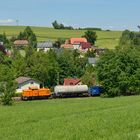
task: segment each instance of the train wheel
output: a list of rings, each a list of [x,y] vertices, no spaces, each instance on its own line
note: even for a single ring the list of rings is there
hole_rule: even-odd
[[[27,98],[26,96],[21,98],[25,101],[29,100],[28,99],[28,97]]]

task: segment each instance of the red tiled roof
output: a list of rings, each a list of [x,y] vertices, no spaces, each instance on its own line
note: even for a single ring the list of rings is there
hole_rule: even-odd
[[[65,78],[64,81],[64,85],[77,85],[80,81],[81,83],[81,80],[76,78]]]
[[[27,40],[15,40],[14,43],[14,45],[28,45],[29,44]]]
[[[71,38],[70,41],[71,44],[74,44],[74,42],[81,42],[79,43],[83,42],[87,42],[87,39],[85,38]]]

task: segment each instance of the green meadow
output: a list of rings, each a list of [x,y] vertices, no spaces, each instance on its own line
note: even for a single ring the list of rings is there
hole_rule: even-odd
[[[89,98],[82,98],[60,99],[44,100],[28,101],[22,102],[23,101],[15,102],[13,106],[4,106],[0,105],[0,140],[138,140],[138,136],[140,135],[140,96],[132,96],[130,97],[104,98],[97,97]]]
[[[57,30],[52,28],[44,27],[32,27],[32,28],[35,33],[37,37],[38,41],[55,40],[59,39],[57,38],[62,38],[67,39],[73,37],[82,37],[80,36],[84,35],[85,30]],[[122,31],[96,31],[98,37],[97,40],[96,45],[99,47],[112,49],[116,47],[114,46],[117,46],[122,33]],[[8,37],[15,36],[21,31],[23,31],[25,28],[25,26],[0,26],[0,33],[4,33],[5,32]]]

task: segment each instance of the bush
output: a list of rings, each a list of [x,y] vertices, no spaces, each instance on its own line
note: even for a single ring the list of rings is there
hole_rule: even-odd
[[[14,96],[15,91],[15,87],[16,87],[14,82],[12,81],[8,81],[10,82],[4,82],[0,84],[0,102],[4,105],[12,105],[13,101],[12,97]]]
[[[12,98],[12,94],[10,94],[6,92],[2,94],[1,97],[1,103],[4,105],[12,105],[13,101]]]

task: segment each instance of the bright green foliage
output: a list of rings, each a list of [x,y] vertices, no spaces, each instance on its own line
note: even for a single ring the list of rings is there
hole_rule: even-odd
[[[89,30],[88,30],[84,33],[86,34],[82,37],[85,37],[89,43],[90,42],[93,46],[94,45],[97,39],[97,37],[96,32]]]
[[[81,80],[82,78],[82,83],[88,85],[88,87],[90,87],[94,85],[96,85],[96,75],[95,68],[91,65],[87,65],[85,73],[82,77]]]
[[[4,59],[6,58],[2,55],[0,55],[0,59],[1,58],[5,60],[1,61],[0,66],[0,99],[2,104],[7,105],[11,105],[12,103],[12,97],[15,91],[15,86],[16,84],[14,82],[14,73],[10,65],[12,64],[8,63],[11,61],[7,59]]]
[[[140,52],[138,49],[132,48],[126,48],[124,49],[117,50],[111,51],[109,51],[102,56],[96,66],[98,80],[99,80],[101,85],[105,88],[105,91],[108,96],[129,95],[134,94],[140,94],[140,72],[139,74],[140,66]]]
[[[84,73],[86,64],[86,60],[85,58],[81,58],[79,57],[79,53],[77,51],[73,51],[63,50],[58,56],[58,57],[57,61],[60,69],[59,76],[59,80],[61,85],[63,82],[64,78],[72,77],[73,78],[75,77],[80,78]]]
[[[12,97],[14,96],[16,87],[16,83],[14,83],[14,80],[9,81],[11,80],[6,81],[8,82],[1,82],[0,85],[0,100],[3,105],[12,105],[13,101]]]

